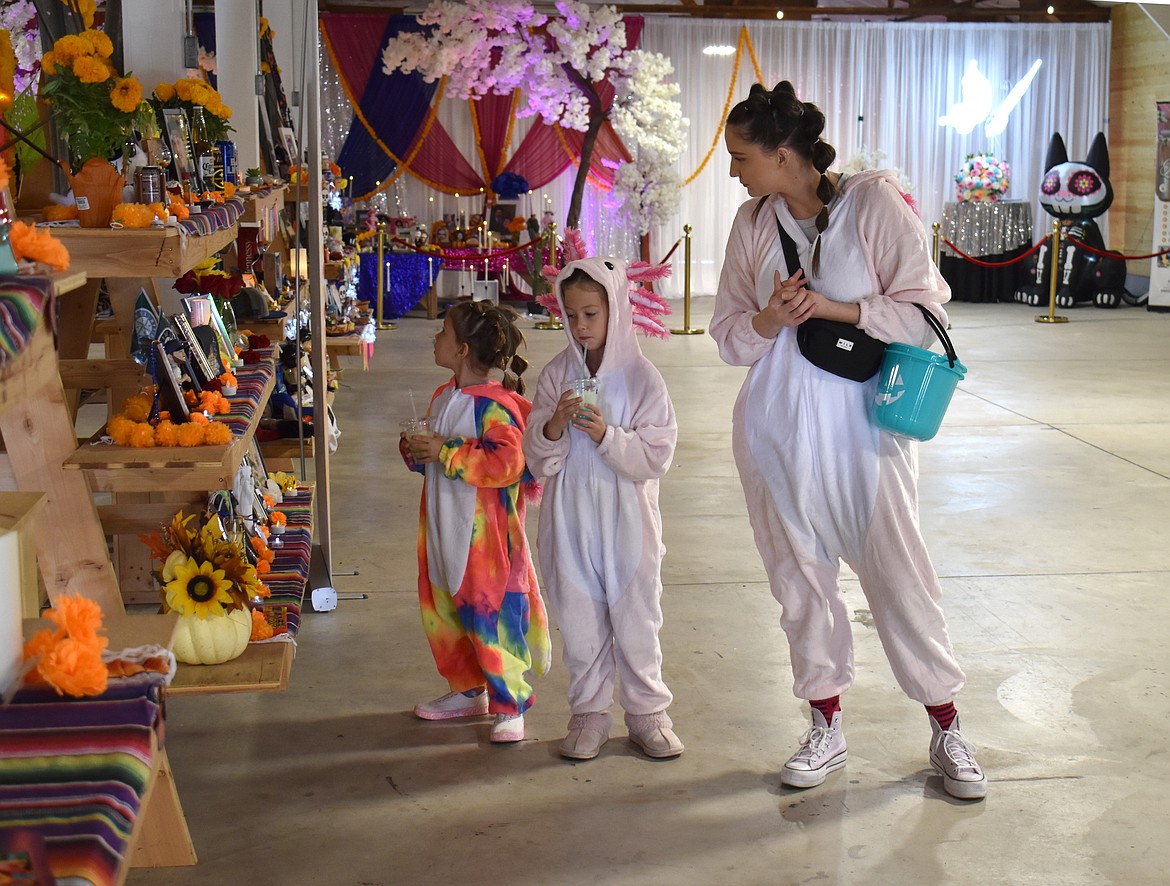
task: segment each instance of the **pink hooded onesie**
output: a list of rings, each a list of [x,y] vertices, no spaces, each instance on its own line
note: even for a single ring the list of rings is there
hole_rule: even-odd
[[[599,405],[608,427],[600,445],[576,427],[569,427],[559,440],[548,440],[542,433],[567,383],[582,374],[582,350],[566,328],[570,346],[553,358],[540,375],[523,446],[530,470],[545,484],[538,529],[538,556],[542,577],[561,630],[565,663],[569,671],[569,703],[573,715],[606,711],[612,704],[615,673],[620,674],[620,702],[628,715],[651,714],[666,710],[673,698],[662,678],[658,631],[662,624],[660,567],[664,553],[658,497],[659,481],[672,462],[677,436],[675,414],[666,386],[658,370],[642,353],[636,338],[626,265],[615,259],[588,258],[570,262],[558,275],[555,290],[561,314],[564,310],[561,282],[579,267],[607,291],[609,311],[605,349],[598,373]]]
[[[811,289],[837,301],[860,304],[860,328],[882,341],[928,346],[934,338],[912,301],[925,305],[946,325],[942,304],[950,298],[949,288],[930,260],[923,227],[887,171],[869,171],[845,178],[821,238],[819,274],[812,274],[812,246],[780,195],[770,196],[753,218],[757,198],[741,206],[730,233],[710,330],[725,362],[750,367],[733,411],[733,449],[755,538],[775,596],[782,606],[781,622],[789,641],[796,696],[805,699],[833,698],[853,682],[853,649],[849,614],[838,588],[839,560],[844,560],[858,575],[882,643],[899,684],[910,697],[926,705],[946,702],[963,686],[964,677],[954,658],[939,600],[941,589],[918,526],[917,443],[879,430],[868,417],[878,378],[859,384],[814,367],[798,351],[795,328],[784,328],[774,340],[758,335],[751,322],[773,293],[773,271],[789,277],[776,224],[778,219],[796,243]]]

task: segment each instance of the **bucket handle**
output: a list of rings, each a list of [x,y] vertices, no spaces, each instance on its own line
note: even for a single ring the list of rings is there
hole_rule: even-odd
[[[945,329],[936,316],[920,303],[913,303],[921,311],[927,323],[934,332],[943,346],[951,368],[953,368],[958,360],[956,351]]]

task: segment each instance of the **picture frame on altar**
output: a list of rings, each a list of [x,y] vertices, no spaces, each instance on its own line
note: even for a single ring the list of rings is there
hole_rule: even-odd
[[[190,131],[186,114],[182,108],[162,108],[161,112],[164,131],[172,154],[171,169],[175,181],[181,183],[189,183],[195,188],[195,169],[191,146]]]
[[[192,379],[201,390],[205,386],[218,375],[215,371],[202,344],[197,337],[187,315],[181,312],[172,315],[172,321],[180,338],[184,344],[184,349],[193,375]]]
[[[289,158],[288,162],[292,165],[297,165],[300,163],[299,150],[297,144],[296,135],[293,129],[281,126],[278,129],[279,144]]]
[[[518,201],[497,201],[491,208],[489,218],[489,230],[506,239],[512,236],[509,225],[517,215]]]
[[[160,340],[156,340],[153,345],[155,349],[155,368],[156,382],[158,386],[159,409],[170,413],[171,421],[177,424],[189,421],[190,415],[183,393],[181,380],[177,366],[171,358],[166,345]]]
[[[228,332],[227,327],[214,298],[209,299],[211,316],[208,326],[214,331],[222,364],[226,370],[234,366],[236,355],[234,345]]]

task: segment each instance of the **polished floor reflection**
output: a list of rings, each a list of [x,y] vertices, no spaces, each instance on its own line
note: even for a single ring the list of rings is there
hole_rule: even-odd
[[[1170,667],[1170,316],[1133,308],[1073,310],[1068,325],[1035,324],[1036,310],[1013,304],[952,304],[952,338],[969,370],[938,438],[921,446],[921,521],[942,580],[952,636],[969,681],[957,704],[991,782],[987,800],[968,804],[948,798],[926,760],[930,729],[923,709],[903,697],[892,679],[855,580],[843,579],[857,646],[858,683],[843,699],[850,763],[819,787],[800,792],[780,786],[777,770],[806,728],[807,714],[792,696],[785,642],[752,540],[729,447],[731,410],[744,370],[722,364],[708,335],[644,343],[670,387],[679,417],[681,443],[661,495],[666,540],[664,664],[686,753],[676,761],[650,762],[628,745],[620,718],[599,759],[570,764],[555,753],[568,721],[558,636],[554,671],[540,682],[525,743],[502,747],[487,743],[489,720],[431,724],[412,717],[412,704],[443,692],[421,632],[414,586],[419,483],[397,457],[397,424],[444,379],[429,350],[438,323],[410,316],[380,335],[369,373],[349,357],[335,409],[342,435],[332,466],[334,584],[341,593],[369,595],[305,619],[290,688],[283,694],[175,698],[168,703],[167,744],[200,862],[196,868],[131,872],[130,884],[520,884],[999,884],[1162,883],[1170,866],[1167,672]],[[564,344],[563,333],[528,330],[532,375]],[[711,300],[699,299],[692,323],[708,322]]]

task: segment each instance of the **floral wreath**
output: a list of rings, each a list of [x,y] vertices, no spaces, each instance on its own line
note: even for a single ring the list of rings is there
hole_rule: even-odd
[[[667,340],[672,335],[660,319],[671,312],[667,302],[644,285],[648,281],[666,278],[671,274],[673,268],[666,264],[653,265],[643,260],[638,260],[627,265],[626,272],[629,288],[628,296],[633,308],[633,322],[636,328],[645,335]],[[552,265],[544,265],[541,274],[551,285],[552,291],[536,297],[537,302],[559,320],[563,318],[555,290],[557,278],[562,270]],[[566,234],[564,252],[565,264],[590,257],[583,237],[578,229],[569,229]]]

